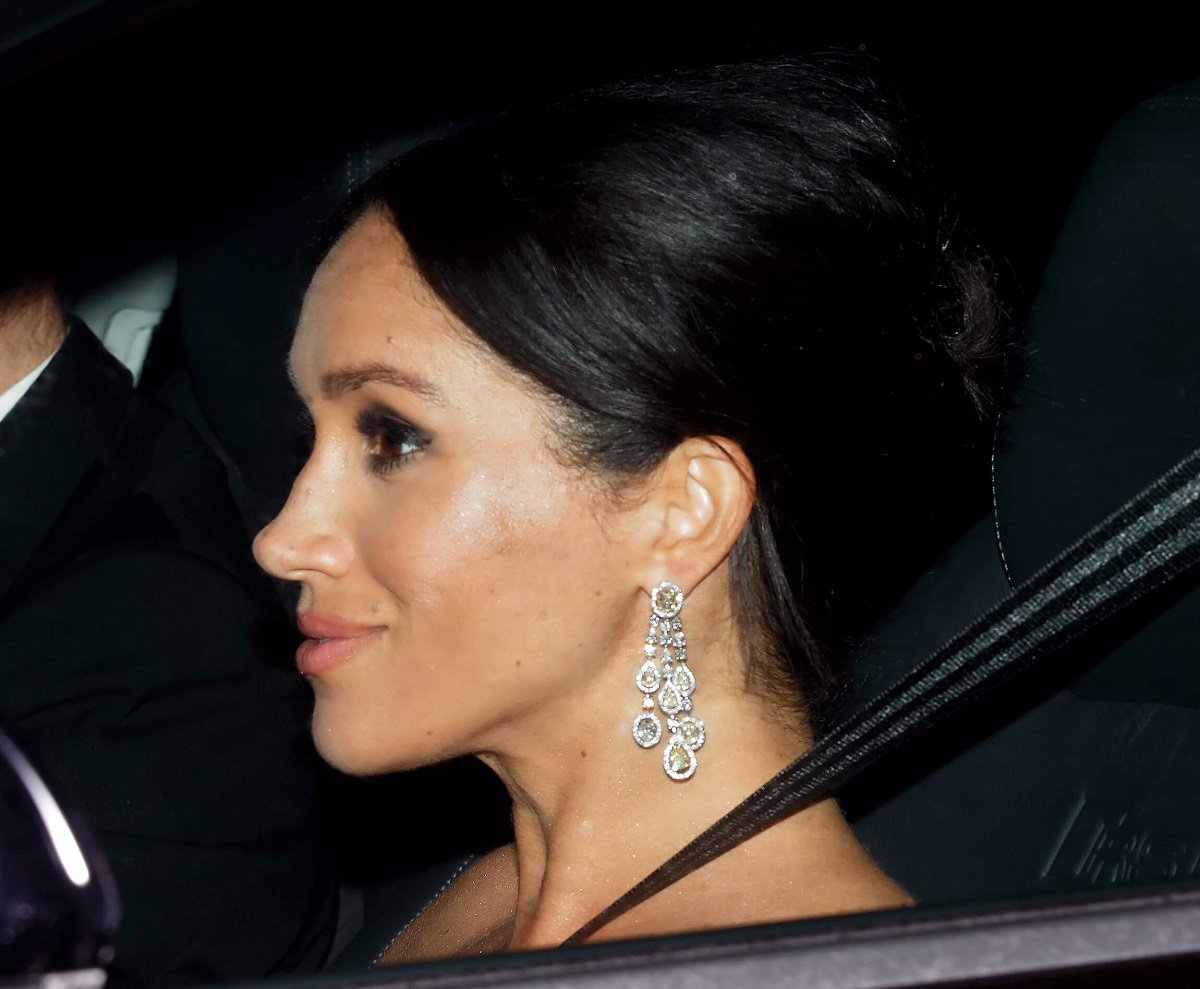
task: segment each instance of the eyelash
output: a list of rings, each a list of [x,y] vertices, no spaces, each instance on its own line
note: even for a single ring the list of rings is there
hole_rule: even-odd
[[[430,440],[410,423],[390,412],[378,409],[368,409],[360,413],[357,419],[357,428],[366,441],[371,471],[382,476],[401,467],[428,446]]]
[[[298,412],[298,428],[294,436],[294,448],[293,452],[300,466],[311,456],[315,444],[316,430],[314,421],[307,408],[301,408]]]

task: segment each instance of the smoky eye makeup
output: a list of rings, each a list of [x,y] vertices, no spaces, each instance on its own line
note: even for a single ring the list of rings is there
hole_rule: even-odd
[[[361,411],[356,419],[357,428],[364,440],[370,468],[373,473],[385,474],[402,466],[427,447],[431,441],[429,437],[406,419],[391,410],[381,406],[371,406]]]

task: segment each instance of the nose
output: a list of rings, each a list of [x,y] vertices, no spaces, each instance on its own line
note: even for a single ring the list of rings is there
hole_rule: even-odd
[[[337,577],[345,575],[353,557],[352,541],[338,522],[338,486],[324,478],[311,459],[294,483],[287,502],[278,515],[259,532],[253,543],[254,556],[261,568],[277,578],[299,581],[318,575]]]

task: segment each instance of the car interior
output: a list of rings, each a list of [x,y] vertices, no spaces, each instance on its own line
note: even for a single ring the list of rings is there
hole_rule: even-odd
[[[909,96],[964,188],[968,211],[1007,269],[1025,362],[986,467],[971,489],[961,529],[863,643],[836,709],[848,717],[1200,444],[1200,60],[1175,39],[1157,38],[1115,66],[1108,42],[982,44],[974,34],[936,42],[918,30],[762,20],[686,31],[599,24],[589,46],[565,26],[451,28],[450,18],[388,23],[384,40],[367,4],[322,5],[315,14],[209,0],[14,5],[0,17],[0,96],[22,155],[5,183],[46,206],[48,220],[79,233],[64,293],[71,309],[133,373],[139,389],[183,414],[221,457],[249,534],[274,515],[299,464],[298,410],[283,364],[301,295],[327,219],[348,192],[399,151],[510,101],[638,69],[852,43],[869,49]],[[507,827],[503,791],[477,766],[463,763],[369,782],[330,778],[331,834],[343,870],[342,921],[321,985],[641,984],[666,978],[691,984],[898,985],[1187,984],[1200,970],[1200,568],[1195,567],[941,724],[904,741],[838,793],[862,842],[920,903],[918,909],[368,971],[402,917],[451,876],[468,854],[501,841]],[[472,792],[467,813],[447,794]]]

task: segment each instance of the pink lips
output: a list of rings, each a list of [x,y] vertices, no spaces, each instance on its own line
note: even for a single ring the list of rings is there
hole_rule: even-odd
[[[350,661],[383,630],[381,626],[363,625],[346,621],[335,616],[308,613],[298,616],[299,629],[306,638],[296,651],[296,663],[298,670],[305,675],[316,675]]]

